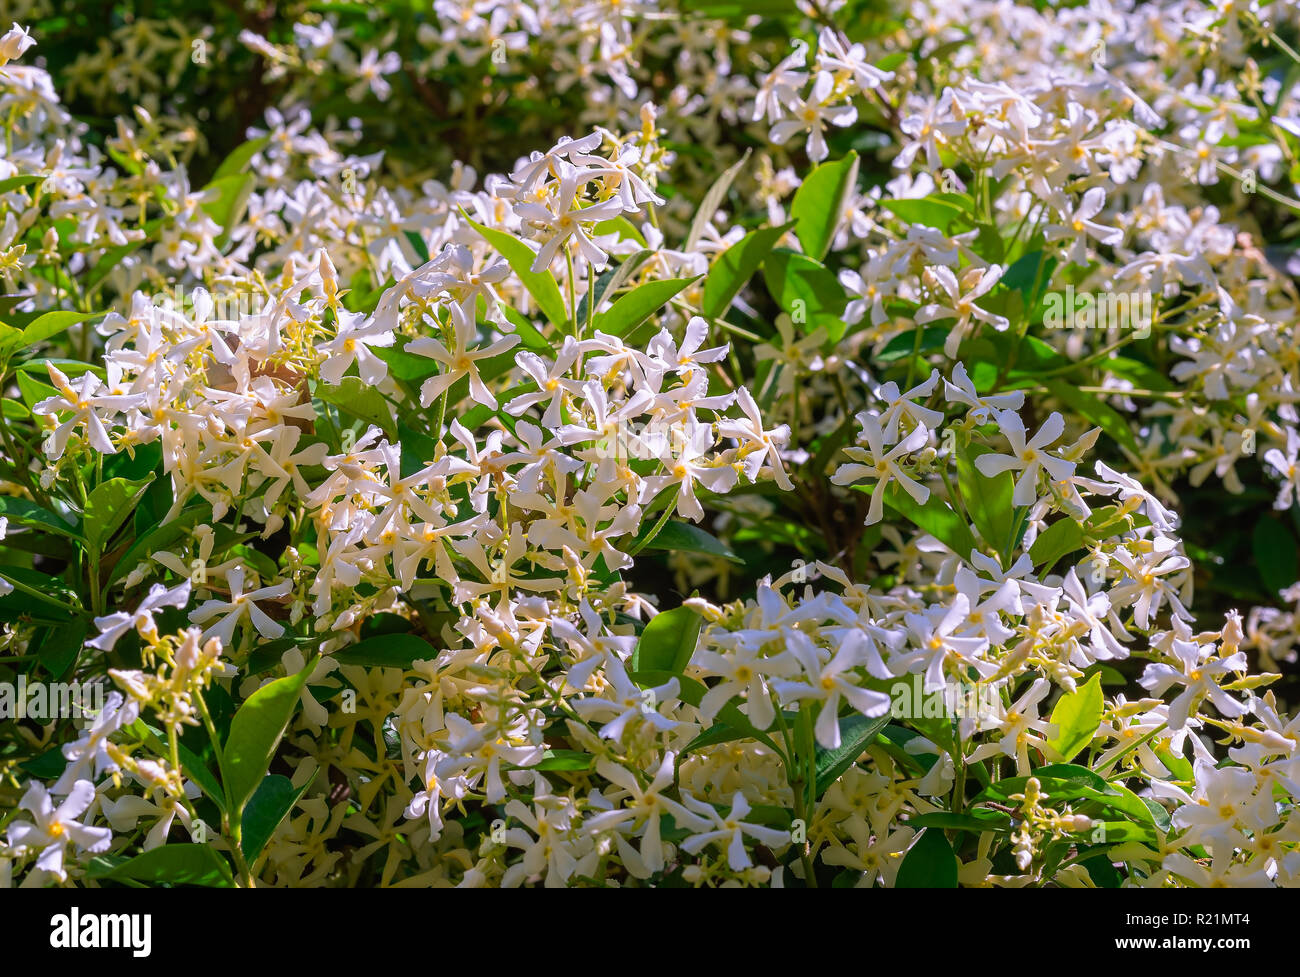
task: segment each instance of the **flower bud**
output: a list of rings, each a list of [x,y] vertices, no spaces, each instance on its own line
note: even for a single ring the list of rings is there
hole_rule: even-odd
[[[35,40],[30,37],[26,29],[21,27],[15,22],[10,30],[0,37],[0,65],[20,57],[27,50],[36,44]]]

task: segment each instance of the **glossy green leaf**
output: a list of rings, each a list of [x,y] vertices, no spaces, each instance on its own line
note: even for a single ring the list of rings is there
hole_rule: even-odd
[[[0,496],[0,515],[14,523],[36,529],[51,531],[72,539],[77,539],[79,535],[77,528],[59,515],[31,501],[11,496]]]
[[[295,788],[289,778],[272,773],[264,778],[244,809],[242,820],[241,843],[242,853],[249,864],[253,863],[270,840],[279,824],[289,815],[295,805],[310,786],[311,778],[300,788]]]
[[[887,484],[885,492],[885,504],[923,530],[933,536],[964,559],[969,559],[971,552],[978,549],[975,538],[968,526],[946,501],[933,492],[924,505],[917,504],[895,481]],[[878,485],[853,486],[857,490],[872,494],[880,489]]]
[[[796,221],[795,231],[805,254],[819,261],[825,258],[844,215],[845,205],[856,185],[859,163],[857,152],[851,152],[840,160],[823,162],[808,175],[795,193],[790,210],[790,217]]]
[[[679,278],[648,282],[620,296],[607,311],[597,315],[594,320],[594,329],[616,337],[626,336],[658,311],[675,296],[698,280],[699,276],[687,278]]]
[[[393,667],[407,669],[416,661],[435,659],[439,653],[428,641],[409,633],[379,635],[365,639],[331,655],[340,665],[358,665],[370,667]]]
[[[640,637],[631,657],[630,667],[634,671],[661,671],[676,675],[682,672],[695,652],[703,619],[692,609],[682,606],[658,614],[648,622]]]
[[[1097,733],[1103,715],[1104,700],[1099,673],[1094,673],[1090,679],[1072,693],[1065,694],[1058,701],[1052,711],[1050,721],[1056,728],[1056,733],[1048,742],[1048,746],[1061,762],[1069,762],[1089,744]]]
[[[44,313],[23,328],[19,338],[22,345],[31,346],[49,339],[65,331],[73,325],[102,317],[104,313],[82,313],[58,310]]]
[[[913,844],[904,857],[894,881],[894,888],[958,888],[958,861],[949,843],[940,829],[927,827]]]
[[[549,771],[587,771],[594,767],[596,757],[589,752],[573,750],[548,750],[541,761],[529,767],[530,770]]]
[[[100,551],[112,538],[114,533],[131,514],[146,489],[154,479],[153,474],[141,479],[112,478],[96,487],[87,499],[82,521],[82,530],[89,550]]]
[[[154,885],[187,885],[224,888],[233,887],[234,883],[229,866],[213,847],[207,844],[187,843],[171,843],[150,850],[99,872],[92,865],[91,876],[102,879],[133,880]]]
[[[233,719],[223,753],[225,784],[230,809],[236,816],[240,813],[264,777],[287,725],[298,708],[300,693],[317,662],[314,658],[299,673],[274,680],[256,691],[240,706]]]
[[[0,181],[0,194],[12,192],[14,190],[28,186],[33,186],[43,181],[46,177],[41,174],[26,174],[11,177]]]
[[[949,234],[957,224],[969,224],[968,215],[974,204],[967,195],[956,194],[936,194],[925,198],[887,199],[881,201],[881,206],[909,224],[919,224],[936,229]]]
[[[856,714],[839,719],[841,744],[837,749],[829,750],[818,746],[815,753],[816,771],[816,792],[819,799],[859,757],[889,722],[889,715],[871,718]]]
[[[975,466],[975,459],[991,450],[983,446],[971,444],[957,452],[958,488],[965,508],[984,540],[991,545],[1000,556],[1009,552],[1015,541],[1011,537],[1017,522],[1017,513],[1013,500],[1015,479],[1010,472],[1003,472],[992,478],[981,473]]]
[[[764,279],[769,291],[781,309],[789,316],[800,332],[808,336],[819,329],[825,329],[829,340],[837,343],[847,328],[842,318],[849,299],[843,286],[832,272],[819,262],[805,255],[785,250],[775,250],[768,255],[763,264]]]
[[[735,297],[761,265],[783,235],[794,226],[792,222],[782,226],[764,228],[751,232],[717,258],[709,270],[704,289],[703,302],[703,313],[708,318],[721,318]]]
[[[253,157],[270,143],[270,136],[268,135],[246,141],[232,151],[217,168],[213,175],[214,181],[223,178],[236,175],[243,172]]]
[[[1029,554],[1035,566],[1045,571],[1051,568],[1062,557],[1084,546],[1083,530],[1075,520],[1067,516],[1050,525],[1037,536],[1030,548]]]
[[[743,564],[742,560],[724,543],[705,530],[695,525],[671,519],[661,527],[652,539],[643,544],[645,550],[661,550],[699,553],[720,557],[737,564]],[[644,531],[649,532],[654,526],[650,526]]]
[[[388,402],[376,388],[367,384],[358,377],[345,376],[337,386],[318,384],[315,390],[316,397],[365,422],[379,427],[391,441],[397,439],[392,411]]]
[[[465,216],[468,223],[504,257],[546,318],[559,329],[568,321],[567,309],[554,276],[548,268],[538,273],[530,270],[538,255],[528,245],[506,232],[484,226]]]
[[[1297,547],[1294,535],[1281,521],[1266,516],[1256,522],[1252,534],[1252,553],[1259,576],[1266,590],[1273,595],[1295,583],[1300,575],[1297,571]]]
[[[214,199],[201,204],[202,210],[217,224],[223,229],[222,238],[226,238],[234,225],[240,218],[255,184],[255,179],[251,174],[234,173],[212,180],[203,190],[217,192]]]

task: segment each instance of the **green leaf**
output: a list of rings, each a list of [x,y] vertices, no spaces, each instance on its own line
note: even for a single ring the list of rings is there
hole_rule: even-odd
[[[1100,673],[1095,673],[1084,685],[1077,687],[1075,692],[1064,695],[1059,699],[1052,711],[1050,721],[1056,728],[1056,735],[1046,743],[1062,762],[1069,762],[1089,744],[1097,733],[1103,715],[1104,701],[1100,680]]]
[[[907,822],[910,827],[929,827],[944,830],[957,830],[978,833],[989,831],[1005,832],[1010,830],[1012,826],[1011,818],[1004,813],[980,808],[965,814],[959,814],[941,811],[918,815],[911,818]]]
[[[0,194],[8,193],[16,189],[41,183],[45,178],[42,174],[25,174],[11,177],[0,181]]]
[[[358,665],[370,667],[393,667],[409,669],[414,661],[435,659],[439,653],[431,644],[418,636],[406,633],[380,635],[365,639],[331,656],[342,665]]]
[[[1135,528],[1150,524],[1150,520],[1139,512],[1123,513],[1117,505],[1095,509],[1084,523],[1083,528],[1087,537],[1101,541]]]
[[[593,309],[599,308],[608,296],[617,292],[621,286],[653,253],[647,250],[642,250],[628,257],[620,263],[608,268],[600,274],[579,300],[578,304],[577,321],[584,324],[588,317],[587,307],[590,302]]]
[[[763,267],[764,279],[769,291],[779,306],[805,334],[811,334],[820,328],[825,329],[830,342],[838,342],[847,328],[842,316],[847,305],[847,294],[835,275],[818,261],[793,251],[778,250],[768,254]]]
[[[1022,385],[1028,385],[1031,380],[1036,384],[1042,375],[1064,373],[1076,364],[1037,337],[1027,335],[1019,338],[1012,332],[984,331],[977,339],[964,341],[960,350],[961,358],[972,365],[971,378],[980,394],[992,393],[1001,368],[1005,370],[1005,381],[1022,381]]]
[[[1009,471],[991,478],[979,472],[974,463],[980,455],[992,451],[984,446],[969,445],[957,453],[958,487],[966,510],[985,541],[1003,558],[1016,543],[1012,537],[1017,521],[1016,508],[1013,501],[1015,479]]]
[[[1098,366],[1107,372],[1128,380],[1143,389],[1164,392],[1175,389],[1175,384],[1167,377],[1152,367],[1137,360],[1121,356],[1113,356],[1099,361]]]
[[[793,0],[693,0],[683,6],[683,10],[688,13],[697,14],[710,19],[719,19],[738,25],[747,22],[750,17],[760,15],[769,20],[775,20],[782,17],[797,15],[799,12]]]
[[[55,680],[61,679],[75,663],[79,655],[88,631],[87,621],[81,619],[73,619],[63,624],[50,628],[44,633],[37,652],[39,661]]]
[[[34,502],[16,497],[0,496],[0,515],[15,523],[37,529],[41,529],[54,532],[71,539],[78,539],[79,535],[76,528],[60,516]]]
[[[732,183],[749,158],[751,150],[747,149],[740,160],[725,171],[714,183],[707,192],[690,225],[682,250],[688,252],[692,251],[715,214],[724,201]]]
[[[406,352],[404,344],[400,346],[386,347],[375,347],[370,350],[387,365],[390,374],[393,378],[410,383],[417,383],[437,374],[439,370],[438,362],[428,357]],[[317,396],[321,396],[318,389]]]
[[[0,620],[13,621],[19,618],[30,618],[33,622],[53,624],[60,624],[69,620],[68,607],[81,600],[63,581],[48,574],[18,566],[0,565],[0,577],[24,585],[32,590],[35,594],[15,588],[12,592],[0,597]],[[77,608],[79,613],[86,614],[84,610]]]
[[[595,756],[584,751],[568,750],[548,750],[540,762],[528,768],[532,770],[547,771],[585,771],[593,768],[596,760]]]
[[[244,809],[241,834],[241,848],[246,861],[251,864],[256,860],[280,823],[285,819],[311,784],[310,778],[301,788],[295,788],[289,778],[273,773],[264,778]]]
[[[213,175],[213,182],[219,179],[236,175],[242,173],[254,156],[268,145],[270,141],[270,135],[246,141],[232,151],[219,166]]]
[[[681,751],[683,756],[687,755],[703,747],[746,739],[754,738],[751,731],[734,727],[726,723],[716,723],[687,744]]]
[[[1084,546],[1084,540],[1082,528],[1074,519],[1067,516],[1052,524],[1039,534],[1030,548],[1029,554],[1036,567],[1040,567],[1044,572],[1052,567],[1062,557]]]
[[[819,799],[862,754],[879,733],[889,722],[890,716],[870,718],[855,713],[839,720],[841,747],[832,750],[816,747],[816,794]]]
[[[662,550],[700,553],[723,558],[734,563],[743,565],[743,561],[725,544],[703,529],[693,524],[671,520],[661,527],[656,535],[642,546],[646,550]],[[643,531],[649,533],[654,527],[649,526]]]
[[[927,828],[907,852],[899,868],[894,884],[894,888],[958,888],[958,861],[949,843],[941,831],[936,828]]]
[[[1047,257],[1041,249],[1024,255],[1009,267],[1000,280],[999,284],[1021,295],[1023,308],[1031,317],[1032,321],[1038,321],[1034,315],[1049,284],[1058,259]]]
[[[213,887],[234,887],[234,881],[228,865],[209,844],[173,843],[154,848],[106,870],[97,871],[93,864],[90,873],[92,878],[139,881],[151,884],[189,885]]]
[[[1255,525],[1252,535],[1252,552],[1259,576],[1265,588],[1274,596],[1281,590],[1290,586],[1298,580],[1296,539],[1283,523],[1270,517],[1263,517]]]
[[[418,233],[412,230],[405,230],[404,235],[414,251],[421,264],[428,262],[430,258],[427,246],[422,236]]]
[[[919,505],[895,482],[891,481],[886,486],[885,504],[946,545],[956,554],[964,559],[969,559],[972,551],[978,549],[975,538],[968,526],[946,501],[932,492],[925,505]],[[852,486],[857,490],[872,494],[880,489],[878,483],[872,486]]]
[[[924,327],[918,344],[915,327],[891,339],[874,358],[877,363],[888,364],[912,357],[914,351],[918,354],[925,354],[941,349],[944,345],[950,328],[939,326]]]
[[[616,337],[626,336],[682,291],[698,280],[699,276],[648,282],[619,297],[607,311],[596,316],[593,323],[595,329]]]
[[[67,761],[63,754],[60,746],[55,746],[33,758],[19,763],[18,767],[32,776],[42,780],[55,780],[61,776],[67,766]]]
[[[172,520],[157,526],[135,540],[128,549],[117,561],[110,573],[107,586],[111,586],[134,569],[146,556],[166,549],[185,532],[194,526],[202,518],[210,517],[210,507],[200,505],[187,508]]]
[[[44,313],[26,326],[16,338],[24,346],[31,346],[51,338],[65,331],[73,325],[90,320],[102,317],[105,313],[81,313],[60,310]],[[6,337],[5,344],[15,337]]]
[[[1117,789],[1088,768],[1073,764],[1051,764],[1035,769],[1032,773],[1053,804],[1081,798],[1102,799],[1108,803],[1123,800]],[[973,803],[989,800],[1006,804],[1014,794],[1023,794],[1028,777],[1013,777],[1000,780],[983,789]]]
[[[544,316],[558,328],[563,328],[568,319],[566,307],[556,280],[549,269],[534,273],[530,270],[537,255],[528,245],[503,231],[483,226],[465,215],[465,219],[505,258],[525,288],[537,303]]]
[[[33,408],[36,404],[46,399],[58,396],[58,391],[49,384],[37,380],[25,371],[17,371],[15,375],[23,401],[29,408]]]
[[[851,152],[842,159],[822,163],[808,175],[796,192],[790,210],[790,217],[796,221],[795,232],[806,255],[819,261],[825,258],[843,216],[846,202],[856,185],[859,163],[857,152]]]
[[[1103,855],[1098,855],[1082,860],[1079,864],[1083,866],[1095,884],[1100,888],[1120,888],[1122,884],[1122,879],[1119,873],[1107,858]]]
[[[702,304],[704,315],[711,319],[721,318],[733,300],[784,234],[795,226],[792,222],[778,227],[762,228],[752,232],[730,247],[713,262],[706,279]]]
[[[887,199],[881,201],[881,205],[907,223],[928,226],[949,234],[956,223],[970,223],[968,216],[974,205],[970,197],[963,194],[936,194],[925,198]]]
[[[212,180],[203,190],[217,192],[216,198],[200,205],[202,210],[223,229],[221,239],[226,238],[236,222],[240,219],[244,208],[255,184],[254,176],[247,174],[235,173]]]
[[[298,707],[301,690],[318,662],[314,657],[300,672],[273,681],[255,691],[241,706],[233,718],[229,735],[223,750],[225,785],[232,815],[238,816],[264,777],[284,731]]]
[[[86,540],[87,548],[93,552],[101,551],[124,521],[130,516],[141,496],[154,479],[152,474],[142,479],[112,478],[96,487],[88,497],[83,515],[83,534]]]
[[[345,376],[337,386],[318,384],[315,390],[316,397],[369,424],[373,424],[382,429],[390,442],[396,440],[396,432],[392,412],[388,402],[376,388],[367,384],[358,377]]]
[[[1088,833],[1089,837],[1099,837],[1104,845],[1120,844],[1132,842],[1144,843],[1154,846],[1158,844],[1157,832],[1150,826],[1127,821],[1106,821],[1099,823],[1095,823]]]
[[[649,671],[663,671],[678,676],[685,668],[695,651],[703,619],[693,610],[684,605],[658,614],[648,622],[640,637],[631,657],[630,668],[634,672]]]

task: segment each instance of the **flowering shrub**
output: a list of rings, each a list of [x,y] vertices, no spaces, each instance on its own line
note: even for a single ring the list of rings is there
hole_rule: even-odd
[[[1300,306],[1292,241],[1300,186],[1300,18],[1288,3],[1155,2],[1067,7],[999,2],[585,3],[284,4],[259,12],[236,0],[203,22],[182,3],[111,21],[29,0],[0,42],[0,380],[0,882],[6,886],[193,884],[220,886],[1288,886],[1300,880],[1295,662],[1300,625]]]

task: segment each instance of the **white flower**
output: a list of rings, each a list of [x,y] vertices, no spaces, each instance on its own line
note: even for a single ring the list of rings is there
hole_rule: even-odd
[[[0,66],[23,55],[28,49],[37,43],[30,36],[27,29],[14,22],[12,27],[0,37]]]
[[[111,650],[119,639],[134,626],[144,638],[156,639],[157,632],[152,613],[165,607],[182,608],[190,601],[191,583],[187,580],[170,590],[161,584],[154,584],[134,612],[117,612],[95,619],[94,623],[101,633],[98,637],[87,641],[87,645],[106,652]]]
[[[724,817],[711,805],[688,795],[683,798],[685,805],[708,821],[710,826],[705,830],[699,830],[681,844],[682,850],[695,855],[711,844],[717,844],[726,849],[728,864],[733,871],[741,871],[752,866],[752,861],[743,839],[748,836],[771,848],[779,848],[790,843],[790,832],[751,823],[744,820],[752,811],[751,805],[741,792],[737,791],[733,796],[731,810]]]
[[[12,848],[41,851],[35,866],[62,881],[67,877],[64,865],[65,851],[70,842],[83,852],[98,853],[105,852],[111,843],[112,833],[110,828],[89,826],[78,820],[94,801],[96,794],[95,788],[89,781],[81,780],[76,782],[63,802],[56,809],[45,786],[33,781],[17,806],[33,814],[34,822],[19,820],[10,824],[8,830],[8,845]]]
[[[947,357],[954,358],[973,320],[988,324],[998,331],[1006,331],[1010,322],[1004,317],[987,311],[975,304],[975,300],[987,294],[1001,278],[1003,270],[998,264],[985,268],[969,268],[959,281],[951,269],[939,264],[926,270],[926,277],[946,296],[947,301],[931,302],[917,310],[914,319],[919,324],[946,319],[956,320],[945,341],[944,352]]]
[[[948,403],[960,403],[969,407],[968,416],[980,424],[986,423],[994,412],[1005,410],[1017,411],[1023,405],[1025,397],[1023,390],[998,395],[980,396],[968,375],[963,363],[957,362],[952,369],[951,381],[944,379],[945,398]]]
[[[872,494],[865,526],[874,524],[882,520],[887,486],[890,481],[897,481],[918,505],[924,505],[929,499],[930,491],[903,471],[898,465],[906,456],[921,449],[927,442],[929,432],[923,427],[917,427],[895,447],[886,452],[884,433],[876,416],[864,413],[857,418],[862,424],[862,437],[867,441],[867,448],[850,447],[843,450],[853,463],[841,465],[830,480],[837,485],[852,485],[865,478],[875,478],[877,482]]]
[[[280,637],[284,631],[284,626],[276,622],[257,606],[256,601],[283,597],[290,593],[294,583],[287,579],[272,586],[259,588],[247,593],[243,590],[246,572],[242,566],[236,566],[227,573],[227,580],[230,591],[230,601],[210,599],[189,614],[190,622],[200,625],[219,617],[218,621],[205,629],[200,639],[205,643],[214,636],[220,638],[223,646],[231,648],[236,627],[246,615],[258,632],[266,639]]]
[[[984,476],[993,477],[1007,471],[1022,472],[1016,482],[1013,497],[1014,505],[1031,507],[1038,499],[1037,477],[1040,470],[1046,471],[1052,480],[1063,482],[1070,478],[1075,470],[1075,464],[1047,453],[1046,448],[1061,437],[1065,428],[1064,418],[1057,412],[1053,412],[1027,444],[1025,426],[1016,412],[1008,410],[999,412],[996,417],[999,428],[1011,445],[1011,454],[985,453],[975,460],[976,467]]]

